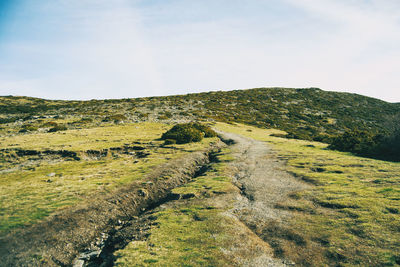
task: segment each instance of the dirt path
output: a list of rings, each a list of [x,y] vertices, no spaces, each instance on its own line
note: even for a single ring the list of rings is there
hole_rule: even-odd
[[[231,171],[233,175],[233,182],[242,190],[242,195],[238,197],[232,213],[262,239],[268,243],[275,251],[275,256],[279,256],[278,249],[279,238],[275,234],[283,229],[291,215],[289,211],[275,208],[276,204],[286,199],[289,193],[307,188],[307,185],[286,172],[284,162],[278,159],[275,154],[265,143],[251,139],[232,133],[219,132],[223,139],[232,140],[236,143],[232,147],[235,159],[231,164]],[[293,263],[287,259],[279,260],[270,255],[263,255],[243,263],[246,266],[293,266]],[[275,230],[273,236],[269,235]]]

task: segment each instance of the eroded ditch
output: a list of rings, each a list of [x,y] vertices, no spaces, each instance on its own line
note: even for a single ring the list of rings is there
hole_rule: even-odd
[[[156,209],[162,205],[172,201],[191,198],[195,196],[194,194],[180,194],[172,193],[170,189],[165,196],[150,204],[137,216],[132,217],[128,220],[117,225],[106,234],[104,233],[91,244],[91,248],[81,252],[77,258],[73,262],[73,267],[93,267],[100,266],[104,267],[113,266],[116,259],[113,252],[125,248],[131,241],[143,241],[147,239],[150,234],[151,227],[157,225],[156,221],[157,217],[153,215]],[[200,166],[196,172],[187,181],[177,186],[182,186],[187,182],[205,174],[218,159],[214,156],[220,151],[220,147],[219,147],[208,153],[208,160],[204,165]]]
[[[140,182],[133,183],[108,195],[93,199],[93,202],[85,203],[73,208],[65,210],[48,218],[43,222],[10,234],[0,239],[0,266],[72,266],[112,266],[114,259],[113,252],[124,247],[131,241],[146,238],[149,230],[155,219],[152,215],[152,210],[164,203],[179,198],[190,198],[191,196],[171,194],[172,189],[184,184],[205,172],[215,159],[214,154],[218,152],[225,144],[221,142],[217,142],[206,151],[193,153],[183,158],[174,160],[159,167]]]

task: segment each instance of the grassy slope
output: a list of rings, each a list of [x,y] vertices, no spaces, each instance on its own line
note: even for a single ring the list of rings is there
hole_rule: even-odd
[[[223,174],[224,159],[220,156],[221,163],[219,163],[214,172],[210,172],[181,187],[174,189],[173,192],[179,194],[194,194],[197,198],[187,201],[176,201],[173,206],[158,210],[154,214],[157,218],[158,227],[152,229],[149,239],[142,241],[136,241],[131,243],[124,249],[117,252],[117,266],[137,266],[157,264],[157,266],[187,266],[222,265],[226,260],[220,249],[222,240],[228,237],[224,235],[227,227],[226,220],[219,214],[229,207],[229,205],[223,204],[216,207],[215,202],[217,195],[211,192],[214,191],[224,193],[235,190],[228,177],[219,175]]]
[[[210,119],[234,121],[265,127],[273,126],[311,136],[317,134],[335,134],[346,128],[358,127],[374,131],[382,129],[382,120],[399,112],[400,105],[351,94],[327,92],[313,89],[306,90],[286,89],[256,89],[227,92],[217,92],[165,97],[115,100],[75,101],[54,101],[31,98],[0,97],[0,148],[48,149],[65,149],[79,152],[90,149],[101,149],[120,146],[137,140],[148,146],[151,156],[132,165],[133,158],[122,156],[97,160],[40,162],[33,165],[24,165],[28,157],[21,159],[14,172],[0,173],[0,231],[5,232],[13,228],[36,222],[60,208],[71,205],[141,177],[154,166],[168,159],[205,147],[207,143],[184,146],[179,146],[175,149],[161,148],[155,140],[166,127],[158,124],[113,125],[102,121],[107,115],[119,113],[126,115],[129,121],[158,120],[166,111],[171,112],[173,119]],[[279,155],[288,161],[288,168],[294,174],[315,185],[312,190],[295,193],[285,202],[280,204],[279,208],[293,210],[297,215],[290,228],[304,237],[307,243],[300,245],[287,240],[278,245],[297,261],[314,265],[340,263],[344,265],[392,265],[400,262],[399,182],[400,164],[355,157],[349,154],[324,150],[326,144],[283,139],[269,136],[270,131],[247,126],[217,125],[222,129],[235,132],[273,144]],[[221,255],[218,248],[195,246],[195,242],[224,247],[231,236],[235,235],[229,227],[233,222],[221,215],[229,206],[220,205],[215,209],[204,209],[213,204],[218,197],[200,195],[189,203],[183,202],[158,213],[160,228],[154,229],[149,242],[133,244],[121,253],[120,263],[132,261],[135,255],[141,258],[140,262],[150,264],[155,260],[160,263],[166,263],[171,259],[180,264],[195,264],[197,259],[202,263],[217,264]],[[16,134],[25,124],[40,127],[51,121],[67,125],[70,130],[65,132]],[[1,169],[16,167],[0,157]],[[224,236],[223,242],[209,238],[219,233]],[[92,122],[79,122],[82,117],[91,118]],[[178,189],[185,190],[196,185],[196,182]],[[214,176],[210,176],[203,183],[212,183]],[[193,250],[198,250],[201,256],[193,257]],[[52,172],[57,173],[53,178],[46,175]],[[185,225],[188,230],[182,231],[181,224]],[[208,219],[198,221],[197,217]],[[159,250],[154,251],[154,243]],[[165,245],[175,249],[168,250]],[[170,241],[170,236],[177,237]]]
[[[151,227],[149,239],[139,241],[133,241],[125,248],[116,252],[116,266],[241,266],[248,260],[265,254],[271,255],[271,249],[234,216],[230,212],[239,190],[232,184],[227,163],[232,160],[229,149],[225,149],[217,156],[218,162],[203,175],[180,187],[174,189],[172,193],[181,194],[191,194],[195,196],[187,200],[177,200],[159,208],[152,214],[156,219],[157,227]]]
[[[97,159],[86,159],[79,161],[56,160],[52,161],[42,160],[34,160],[34,166],[22,164],[31,161],[28,157],[18,158],[17,167],[22,166],[9,172],[0,173],[0,203],[2,203],[0,211],[0,235],[5,233],[14,228],[34,223],[42,219],[60,208],[72,205],[84,200],[114,189],[129,182],[140,179],[154,167],[170,159],[183,156],[187,153],[201,150],[208,146],[211,139],[205,139],[200,143],[162,147],[160,141],[154,141],[170,126],[153,123],[121,125],[79,130],[73,130],[57,133],[37,133],[1,138],[1,148],[11,148],[32,149],[41,151],[47,149],[66,149],[79,152],[91,149],[100,149],[119,146],[139,141],[151,155],[143,159],[136,159],[128,155],[118,155]],[[12,167],[7,161],[3,161],[1,166],[3,170]],[[48,176],[53,172],[55,176]]]
[[[264,127],[272,127],[287,131],[300,138],[319,138],[326,139],[331,135],[335,135],[348,128],[352,129],[357,128],[372,131],[380,131],[386,128],[385,122],[400,112],[400,105],[386,102],[376,99],[354,94],[323,91],[319,89],[259,88],[257,89],[202,93],[163,97],[111,100],[69,101],[57,101],[23,97],[0,97],[0,123],[18,120],[15,124],[4,127],[4,132],[10,131],[10,127],[16,127],[18,131],[23,125],[32,124],[40,127],[38,120],[46,120],[46,118],[33,119],[31,115],[58,115],[68,119],[68,127],[74,128],[79,125],[78,121],[82,116],[91,118],[96,123],[100,123],[104,118],[113,114],[124,114],[129,121],[181,119],[214,119],[218,121],[232,121]],[[18,122],[19,118],[24,120]]]
[[[315,265],[334,264],[340,264],[346,266],[358,265],[363,266],[392,266],[400,263],[400,168],[400,164],[362,158],[346,153],[325,150],[326,145],[321,143],[304,141],[283,139],[269,136],[270,132],[265,130],[248,126],[239,125],[217,124],[219,129],[236,133],[272,144],[279,156],[287,160],[289,171],[295,175],[314,185],[310,190],[293,194],[286,202],[280,204],[278,208],[293,210],[296,214],[290,228],[306,240],[306,244],[297,244],[291,240],[286,240],[280,244],[285,256],[289,256],[299,263]]]

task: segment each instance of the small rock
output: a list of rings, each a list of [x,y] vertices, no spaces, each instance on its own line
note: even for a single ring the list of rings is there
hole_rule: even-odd
[[[84,260],[78,259],[73,262],[73,267],[83,267],[85,262]]]
[[[55,173],[50,173],[46,175],[49,177],[53,177],[57,174]]]

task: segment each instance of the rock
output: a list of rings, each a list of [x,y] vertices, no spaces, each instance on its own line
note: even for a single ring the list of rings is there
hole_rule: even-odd
[[[85,262],[84,260],[78,259],[74,261],[72,266],[75,267],[83,267]]]
[[[50,173],[46,175],[49,177],[53,177],[57,174],[55,173]]]
[[[101,251],[100,249],[98,250],[91,251],[84,253],[82,253],[79,258],[81,260],[87,260],[85,261],[91,260],[98,257],[100,255]]]

